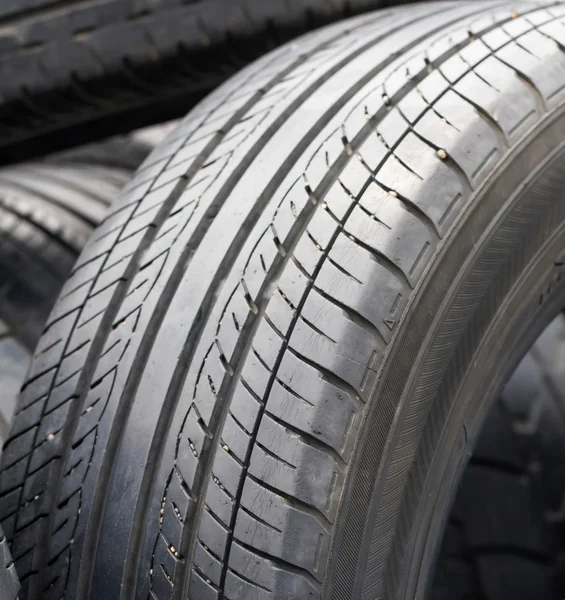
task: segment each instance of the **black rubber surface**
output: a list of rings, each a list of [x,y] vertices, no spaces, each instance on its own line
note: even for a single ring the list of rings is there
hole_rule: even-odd
[[[546,330],[521,362],[488,417],[466,471],[452,511],[437,568],[431,600],[496,600],[537,598],[561,600],[564,589],[563,555],[565,548],[565,317],[561,314]]]
[[[110,204],[116,197],[131,173],[120,168],[61,163],[57,164],[31,164],[0,171],[0,333],[0,380],[2,387],[0,402],[0,443],[5,441],[18,394],[35,347],[51,309],[73,265],[96,225],[101,222]]]
[[[0,5],[0,161],[15,161],[134,129],[149,124],[184,115],[188,107],[242,66],[286,40],[320,25],[360,12],[398,2],[394,0],[135,0],[3,0]]]
[[[21,407],[2,458],[0,512],[22,580],[24,598],[187,598],[194,600],[422,598],[431,568],[416,569],[435,554],[450,489],[469,452],[485,402],[496,398],[510,369],[545,325],[565,303],[563,169],[565,58],[562,48],[564,2],[474,2],[420,4],[359,17],[317,32],[260,59],[200,103],[144,163],[78,260],[50,317],[23,391]]]
[[[56,298],[81,249],[128,177],[129,173],[119,168],[102,167],[94,172],[92,168],[84,165],[67,168],[63,166],[31,164],[15,169],[0,171],[0,441],[2,445],[7,436],[18,393],[31,359],[33,350]],[[15,600],[20,586],[10,554],[7,540],[0,527],[0,600]],[[114,186],[112,195],[107,187],[94,194],[95,186],[100,186],[100,176]]]
[[[16,600],[20,588],[20,584],[16,573],[16,569],[9,550],[7,538],[4,536],[1,526],[0,529],[0,600]]]
[[[0,377],[2,388],[0,403],[0,443],[6,439],[17,396],[34,349],[55,300],[81,250],[134,170],[147,156],[154,144],[150,136],[143,132],[122,138],[117,138],[50,157],[42,163],[30,163],[0,170]]]

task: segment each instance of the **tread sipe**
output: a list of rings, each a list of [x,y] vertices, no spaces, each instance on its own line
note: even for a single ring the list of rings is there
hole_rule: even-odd
[[[23,389],[21,404],[1,460],[0,515],[21,578],[23,599],[288,600],[415,597],[422,582],[413,569],[429,555],[424,524],[435,521],[434,482],[456,458],[469,456],[475,404],[461,395],[478,382],[490,392],[470,394],[471,399],[496,397],[520,344],[508,337],[539,323],[565,304],[559,255],[565,204],[551,200],[564,188],[556,157],[565,134],[561,109],[565,101],[565,3],[512,1],[430,2],[363,15],[315,32],[258,60],[198,104],[141,166],[81,254],[49,318]],[[501,362],[479,362],[488,341]],[[496,312],[504,301],[510,305],[503,320]]]

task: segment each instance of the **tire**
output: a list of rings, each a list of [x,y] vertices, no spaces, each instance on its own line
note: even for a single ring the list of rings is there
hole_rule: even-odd
[[[58,294],[80,252],[85,245],[95,226],[101,222],[110,205],[133,172],[122,167],[122,154],[111,155],[123,144],[121,140],[92,148],[88,157],[85,150],[43,164],[33,163],[0,171],[0,342],[0,381],[2,388],[0,404],[0,444],[5,441],[20,389],[34,349]],[[148,155],[148,145],[124,140],[123,145],[132,150],[127,161],[134,155],[141,160]],[[94,154],[100,159],[96,165]]]
[[[422,4],[359,17],[312,34],[257,61],[200,103],[146,160],[81,255],[52,312],[24,387],[21,406],[2,457],[0,512],[21,577],[24,598],[189,598],[193,600],[423,598],[430,585],[451,503],[486,414],[525,352],[565,304],[565,203],[560,201],[565,175],[561,166],[565,128],[565,59],[560,44],[565,3],[478,1]]]
[[[135,134],[124,138],[111,140],[49,158],[44,164],[31,164],[0,171],[0,358],[0,447],[4,443],[17,402],[17,397],[48,315],[65,280],[94,227],[100,223],[110,204],[136,168],[146,157],[154,145],[152,139]],[[20,585],[6,539],[0,527],[0,600],[16,600]]]
[[[127,135],[113,137],[102,142],[95,142],[76,148],[51,154],[41,159],[45,162],[52,164],[101,166],[124,169],[132,173],[139,167],[148,155],[166,136],[169,131],[175,127],[176,122],[172,121],[167,123],[141,129]]]
[[[562,598],[565,582],[563,571],[565,484],[565,422],[563,415],[565,404],[565,365],[562,358],[565,354],[565,317],[561,314],[539,338],[512,375],[499,399],[490,411],[469,464],[466,469],[451,512],[440,554],[430,598],[434,600],[490,600],[542,598]]]
[[[15,566],[11,557],[7,539],[4,535],[1,526],[0,529],[0,600],[16,600],[20,589],[20,584],[16,573]]]
[[[56,168],[52,165],[30,164],[0,172],[0,183],[2,187],[1,224],[3,236],[1,253],[3,298],[1,306],[3,320],[18,331],[17,337],[31,350],[39,338],[53,304],[78,255],[90,236],[93,228],[101,222],[113,199],[119,192],[119,182],[124,186],[129,174],[121,169],[108,169],[105,181],[99,181],[100,170],[86,165]]]
[[[6,0],[0,9],[0,91],[3,100],[0,109],[0,162],[24,160],[73,145],[82,144],[182,115],[193,104],[243,65],[284,41],[322,24],[394,2],[390,0],[233,0],[87,0],[61,3],[56,0]]]

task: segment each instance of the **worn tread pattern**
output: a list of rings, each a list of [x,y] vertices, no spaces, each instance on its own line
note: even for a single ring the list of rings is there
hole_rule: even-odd
[[[184,114],[189,106],[248,62],[298,34],[346,16],[391,4],[382,0],[287,0],[266,3],[260,0],[86,0],[79,2],[62,2],[58,0],[35,0],[31,2],[3,2],[0,8],[0,67],[2,102],[0,109],[0,161],[13,161],[47,153],[56,147],[87,142]]]
[[[31,359],[33,349],[42,332],[43,326],[68,273],[99,219],[87,219],[86,215],[107,210],[112,197],[93,193],[84,182],[93,177],[88,167],[76,166],[76,172],[50,165],[32,164],[13,171],[0,172],[0,380],[2,388],[0,407],[0,445],[7,439],[11,418],[16,406],[18,393]],[[0,599],[15,600],[21,587],[10,553],[7,540],[0,527]],[[73,206],[61,206],[58,202],[57,190],[50,190],[38,184],[43,175],[57,174],[57,185],[73,184],[73,192],[64,194]],[[106,168],[109,177],[125,183],[128,174],[119,169]],[[24,176],[20,181],[12,180],[12,175],[21,172]]]
[[[102,218],[112,199],[127,180],[127,172],[120,169],[106,168],[108,180],[115,179],[113,195],[108,188],[92,194],[100,173],[93,174],[89,166],[77,165],[71,169],[64,166],[32,164],[0,172],[0,286],[2,291],[0,301],[0,344],[2,395],[0,406],[0,441],[2,445],[7,438],[11,419],[33,350],[42,333],[45,321],[69,272],[96,225]],[[51,187],[43,183],[44,176],[51,178]]]
[[[12,559],[8,545],[8,541],[0,526],[0,600],[17,600],[20,588],[20,584],[16,572],[16,568]]]
[[[49,157],[41,163],[33,163],[0,170],[0,377],[2,388],[0,407],[0,445],[7,439],[18,395],[35,347],[56,297],[73,265],[96,225],[101,222],[110,205],[136,168],[148,156],[160,131],[153,131],[152,137],[134,134]],[[0,599],[15,600],[21,587],[11,558],[7,539],[0,528]]]
[[[565,4],[547,1],[521,4],[519,15],[509,2],[431,4],[360,17],[310,35],[257,61],[195,108],[144,163],[78,260],[46,325],[2,461],[0,512],[22,580],[24,598],[150,597],[156,599],[321,598],[339,500],[371,387],[400,319],[430,259],[476,187],[525,132],[562,99],[565,59],[560,43]],[[551,77],[539,69],[537,53],[553,61]]]
[[[150,139],[144,140],[132,135],[51,157],[40,163],[31,163],[0,170],[0,355],[2,359],[2,401],[0,405],[0,440],[3,444],[7,436],[18,393],[34,348],[41,335],[46,320],[60,290],[75,261],[92,233],[94,227],[101,222],[110,205],[136,168],[147,156],[154,145]]]

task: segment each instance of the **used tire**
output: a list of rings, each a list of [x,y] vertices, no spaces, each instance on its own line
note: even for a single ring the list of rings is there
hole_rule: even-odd
[[[0,285],[2,292],[0,303],[0,380],[3,392],[0,401],[0,440],[5,441],[18,393],[31,359],[31,354],[41,334],[44,324],[64,282],[93,229],[101,220],[108,208],[111,199],[106,190],[94,195],[88,187],[88,180],[98,185],[98,171],[94,179],[87,168],[57,168],[52,166],[30,165],[11,172],[0,173]],[[127,179],[127,172],[110,170],[110,175],[121,177],[124,183]],[[118,193],[119,187],[115,187],[114,194]]]
[[[30,362],[33,350],[40,336],[50,311],[73,265],[94,229],[102,220],[110,204],[130,177],[134,167],[126,168],[133,157],[143,160],[149,152],[149,145],[132,139],[115,141],[54,158],[44,164],[36,163],[0,170],[0,383],[2,390],[0,401],[0,444],[6,439],[19,390]],[[125,156],[120,150],[130,151]]]
[[[20,584],[16,572],[15,566],[11,557],[7,539],[4,535],[1,526],[0,529],[0,600],[16,600],[20,589]]]
[[[160,127],[154,131],[118,138],[51,157],[42,164],[31,164],[0,171],[0,447],[4,443],[17,402],[18,393],[32,358],[32,352],[41,335],[45,321],[65,280],[84,245],[133,171],[146,157],[160,135]],[[10,554],[7,539],[0,527],[0,600],[16,600],[20,587],[15,567]]]
[[[56,147],[84,143],[184,114],[188,107],[246,63],[300,33],[351,14],[390,4],[391,0],[141,0],[88,0],[62,3],[56,0],[4,0],[0,9],[0,161],[11,162],[50,152]]]
[[[490,412],[468,466],[451,512],[436,571],[430,600],[505,600],[509,598],[524,600],[539,598],[561,600],[565,586],[565,575],[563,569],[563,551],[565,547],[565,418],[565,317],[561,314],[544,332],[521,362]]]
[[[359,17],[314,33],[259,60],[199,104],[142,166],[82,254],[51,315],[23,391],[21,407],[2,457],[0,512],[22,580],[24,598],[189,598],[193,600],[423,598],[429,588],[450,505],[486,413],[525,352],[565,304],[565,167],[565,104],[564,3],[492,1],[424,4]]]

